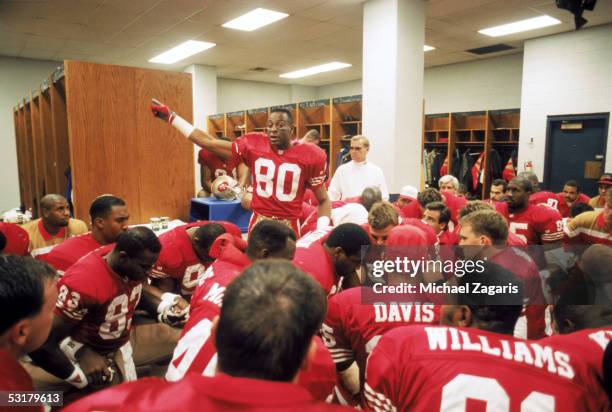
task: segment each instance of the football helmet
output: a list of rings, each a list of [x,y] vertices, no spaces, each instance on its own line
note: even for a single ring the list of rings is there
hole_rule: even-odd
[[[237,199],[240,193],[240,189],[238,188],[237,181],[231,177],[227,175],[221,175],[215,179],[212,183],[211,187],[212,193],[214,197],[220,200],[233,200]]]

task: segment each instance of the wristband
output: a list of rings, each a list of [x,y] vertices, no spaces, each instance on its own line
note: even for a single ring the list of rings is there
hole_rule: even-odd
[[[59,346],[62,351],[70,361],[74,363],[78,362],[76,357],[76,353],[85,345],[72,339],[71,337],[67,337],[61,342]]]
[[[85,388],[88,384],[87,378],[82,370],[78,364],[74,364],[74,369],[72,373],[69,377],[65,379],[66,382],[80,389]]]
[[[175,302],[179,297],[179,295],[167,292],[162,294],[161,298],[161,302],[159,304],[157,308],[157,313],[159,314],[163,314],[167,309],[175,304]]]
[[[330,226],[330,222],[331,222],[330,218],[327,216],[321,216],[317,219],[317,223],[316,228],[319,229],[321,229]]]
[[[191,124],[173,112],[171,116],[169,122],[182,134],[188,138],[191,134],[196,128]]]

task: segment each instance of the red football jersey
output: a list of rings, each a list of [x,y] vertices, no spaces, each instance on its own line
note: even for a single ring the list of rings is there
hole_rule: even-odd
[[[228,175],[238,180],[237,166],[241,163],[234,158],[224,159],[204,149],[201,149],[198,154],[198,164],[207,166],[210,170],[212,175],[212,180],[222,175]]]
[[[221,224],[227,232],[237,236],[241,236],[240,229],[232,223],[219,221],[199,221],[177,227],[159,236],[159,238],[162,248],[160,255],[151,273],[151,277],[156,278],[174,278],[181,284],[181,292],[185,295],[191,295],[206,270],[207,266],[203,265],[200,261],[194,250],[187,230],[193,227],[197,227],[213,223]]]
[[[94,239],[90,232],[85,234],[80,235],[70,238],[59,244],[46,254],[37,255],[36,258],[44,261],[48,263],[52,266],[59,272],[63,273],[81,258],[91,252],[103,246]]]
[[[508,211],[509,226],[509,230],[515,234],[529,245],[541,245],[545,243],[551,243],[559,241],[563,239],[563,225],[561,216],[557,210],[544,205],[530,205],[525,210],[515,213]]]
[[[533,339],[539,339],[546,336],[546,324],[545,317],[546,303],[542,289],[542,281],[537,266],[530,256],[525,251],[512,247],[506,247],[500,252],[490,258],[490,261],[497,264],[511,272],[523,282],[525,303],[527,306],[523,313],[526,317],[527,325],[526,338]]]
[[[530,195],[529,200],[529,205],[534,205],[543,204],[555,209],[557,209],[559,201],[556,194],[552,192],[546,191],[539,191]]]
[[[228,244],[223,249],[219,257],[209,268],[194,293],[191,302],[189,319],[182,332],[166,374],[166,380],[175,381],[182,379],[187,373],[195,373],[207,376],[215,376],[217,361],[216,346],[211,338],[212,322],[215,317],[219,315],[224,293],[227,287],[251,262],[241,251],[232,244]],[[335,384],[335,368],[330,353],[319,339],[317,343],[317,352],[314,360],[307,371],[301,371],[298,378],[298,383],[310,391],[316,399],[324,400],[330,395]]]
[[[509,336],[476,329],[418,325],[394,329],[383,336],[369,358],[366,373],[365,398],[370,409],[377,411],[403,410],[418,411],[481,410],[518,412],[527,411],[553,411],[557,412],[592,411],[602,411],[607,403],[607,395],[589,371],[579,352],[573,352],[537,341],[527,341]]]
[[[315,230],[316,228],[318,217],[318,212],[316,207],[309,204],[303,201],[302,206],[302,212],[301,216],[299,220],[300,224],[300,234],[303,236]]]
[[[604,378],[603,362],[604,352],[606,348],[612,339],[612,327],[609,326],[596,329],[585,329],[573,333],[562,335],[554,335],[542,341],[562,348],[573,353],[579,353],[582,361],[586,362],[599,381],[603,382]]]
[[[423,212],[421,207],[418,201],[413,201],[401,209],[401,216],[404,218],[418,219],[422,219],[423,215]]]
[[[62,278],[57,282],[58,296],[54,314],[75,325],[70,335],[74,340],[89,345],[97,351],[103,353],[113,352],[118,349],[129,340],[132,319],[136,306],[140,300],[143,283],[127,280],[114,272],[108,265],[104,258],[113,248],[110,244],[89,254],[80,260],[67,270]]]
[[[231,281],[240,274],[243,269],[251,263],[245,255],[232,244],[228,244],[223,249],[218,259],[214,261],[203,276],[191,299],[189,320],[184,327],[180,338],[174,351],[173,358],[169,365],[166,377],[169,381],[175,381],[180,379],[188,372],[194,372],[208,376],[214,376],[216,365],[216,349],[211,339],[212,320],[219,315],[224,292]]]
[[[432,304],[425,304],[421,305],[384,303],[374,304],[367,304],[362,301],[362,291],[372,289],[368,287],[357,287],[345,290],[329,299],[327,314],[321,330],[324,342],[329,349],[336,364],[349,364],[353,361],[357,362],[363,378],[367,358],[383,334],[396,327],[419,323],[432,324],[439,324],[439,308]]]
[[[460,210],[467,205],[468,201],[466,198],[457,196],[447,192],[443,192],[442,195],[444,204],[450,209],[451,215],[451,221],[453,224],[453,226],[458,224],[458,215]],[[453,229],[453,227],[450,228]]]
[[[428,224],[424,222],[420,219],[412,218],[402,218],[400,224],[401,225],[405,225],[414,226],[422,230],[426,236],[428,241],[428,245],[435,245],[439,244],[439,241],[437,235],[432,227]]]
[[[93,394],[77,401],[63,409],[66,412],[74,412],[100,410],[108,411],[159,412],[181,412],[194,410],[224,412],[235,411],[263,412],[278,411],[330,412],[351,410],[341,406],[329,404],[315,400],[309,392],[299,385],[283,382],[236,377],[220,374],[214,377],[206,377],[195,374],[190,374],[178,382],[170,383],[158,378],[146,378],[116,386]]]
[[[267,135],[263,133],[249,133],[236,140],[232,147],[234,156],[241,159],[251,170],[254,189],[253,193],[252,208],[255,213],[268,217],[275,217],[285,219],[298,219],[301,214],[302,203],[305,189],[309,187],[316,188],[323,184],[325,180],[326,155],[324,151],[314,144],[301,144],[277,151],[271,146]]]
[[[293,262],[296,266],[316,279],[321,285],[328,296],[334,295],[340,291],[343,277],[338,278],[332,259],[325,250],[323,245],[329,234],[334,229],[331,227],[318,229],[303,237],[298,240],[294,257]]]
[[[4,254],[12,254],[22,256],[28,255],[30,241],[28,233],[17,224],[6,222],[0,222],[0,231],[6,236],[6,245],[3,251]]]
[[[28,373],[14,356],[4,350],[0,350],[0,391],[16,392],[19,391],[34,391],[32,380]],[[44,410],[42,406],[20,406],[16,407],[6,406],[0,406],[0,411],[5,412],[17,411],[34,412],[41,412]],[[6,397],[4,399],[6,402]]]
[[[570,217],[570,210],[573,205],[579,203],[583,203],[588,204],[590,200],[590,197],[583,194],[584,193],[579,193],[578,197],[576,201],[570,204],[567,203],[564,197],[562,192],[556,194],[558,205],[557,203],[557,208],[564,219]]]

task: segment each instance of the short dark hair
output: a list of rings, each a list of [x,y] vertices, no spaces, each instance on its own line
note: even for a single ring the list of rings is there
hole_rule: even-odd
[[[467,287],[468,293],[458,295],[458,304],[465,305],[469,307],[473,317],[478,323],[481,329],[504,334],[512,334],[516,323],[523,309],[523,282],[511,272],[494,263],[483,262],[484,271],[480,273],[475,272],[467,273],[458,279],[459,286]],[[473,288],[469,287],[476,281],[483,287],[502,287],[508,285],[516,286],[519,291],[515,294],[496,294],[492,296],[485,293],[471,293]]]
[[[368,186],[362,191],[361,198],[361,203],[365,208],[369,212],[373,205],[378,202],[382,200],[382,193],[379,187],[373,186]]]
[[[56,202],[67,201],[65,197],[59,194],[47,194],[40,199],[40,208],[46,210],[51,210],[53,206],[54,206]]]
[[[262,220],[253,227],[249,234],[246,251],[246,255],[250,258],[257,256],[258,252],[264,249],[268,250],[270,254],[276,254],[283,250],[286,246],[288,237],[296,242],[296,236],[294,232],[289,226],[273,220]]]
[[[97,218],[105,218],[112,212],[112,207],[117,206],[125,206],[125,201],[122,199],[112,195],[101,195],[92,202],[90,206],[89,212],[92,223]]]
[[[419,202],[420,206],[424,208],[428,203],[437,202],[441,202],[443,198],[439,191],[434,188],[428,188],[418,193],[417,198],[418,203]]]
[[[566,181],[564,185],[565,186],[575,187],[577,192],[580,193],[580,185],[578,181],[573,179]]]
[[[287,116],[291,124],[293,124],[293,116],[290,110],[280,107],[275,107],[277,108],[272,108],[270,111],[271,115],[273,113],[285,113]]]
[[[507,181],[503,179],[496,179],[492,181],[491,186],[500,186],[500,184],[503,188],[504,193],[505,192],[507,188]]]
[[[226,229],[220,224],[212,222],[201,226],[197,228],[194,234],[194,239],[196,239],[196,243],[199,247],[208,252],[214,241],[222,234],[226,233]]]
[[[513,178],[510,182],[519,186],[526,192],[533,192],[534,188],[532,181],[529,180],[529,178],[522,176],[518,176]]]
[[[159,253],[161,250],[161,244],[153,231],[147,227],[141,226],[130,228],[120,234],[117,240],[115,250],[126,253],[129,257],[133,258],[141,255],[146,250],[153,253]]]
[[[424,207],[428,210],[433,211],[437,211],[440,213],[439,220],[440,224],[444,223],[448,224],[451,218],[451,212],[449,208],[442,202],[430,202]]]
[[[324,291],[316,281],[288,261],[270,259],[256,262],[249,266],[230,284],[225,292],[216,335],[219,370],[229,375],[277,381],[292,381],[302,364],[314,335],[320,327],[326,312],[326,299]]]
[[[582,213],[589,211],[593,211],[594,209],[593,207],[586,203],[580,202],[575,202],[570,208],[570,217],[573,218],[577,216]]]
[[[353,256],[358,254],[361,252],[362,246],[370,246],[371,244],[370,239],[366,231],[359,225],[352,223],[344,223],[334,228],[324,243],[329,247],[340,247],[347,256]]]
[[[22,319],[37,315],[41,310],[44,303],[45,281],[53,281],[56,272],[47,264],[29,257],[25,257],[10,255],[1,255],[0,260],[0,310],[2,314],[0,318],[0,336],[16,323]]]

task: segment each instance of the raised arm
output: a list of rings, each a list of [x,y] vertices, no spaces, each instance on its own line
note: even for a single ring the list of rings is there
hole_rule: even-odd
[[[186,137],[194,143],[225,159],[233,157],[232,150],[232,144],[231,142],[215,138],[206,132],[196,128],[188,122],[172,111],[169,107],[155,99],[152,99],[151,108],[153,115],[167,122],[173,126]]]

